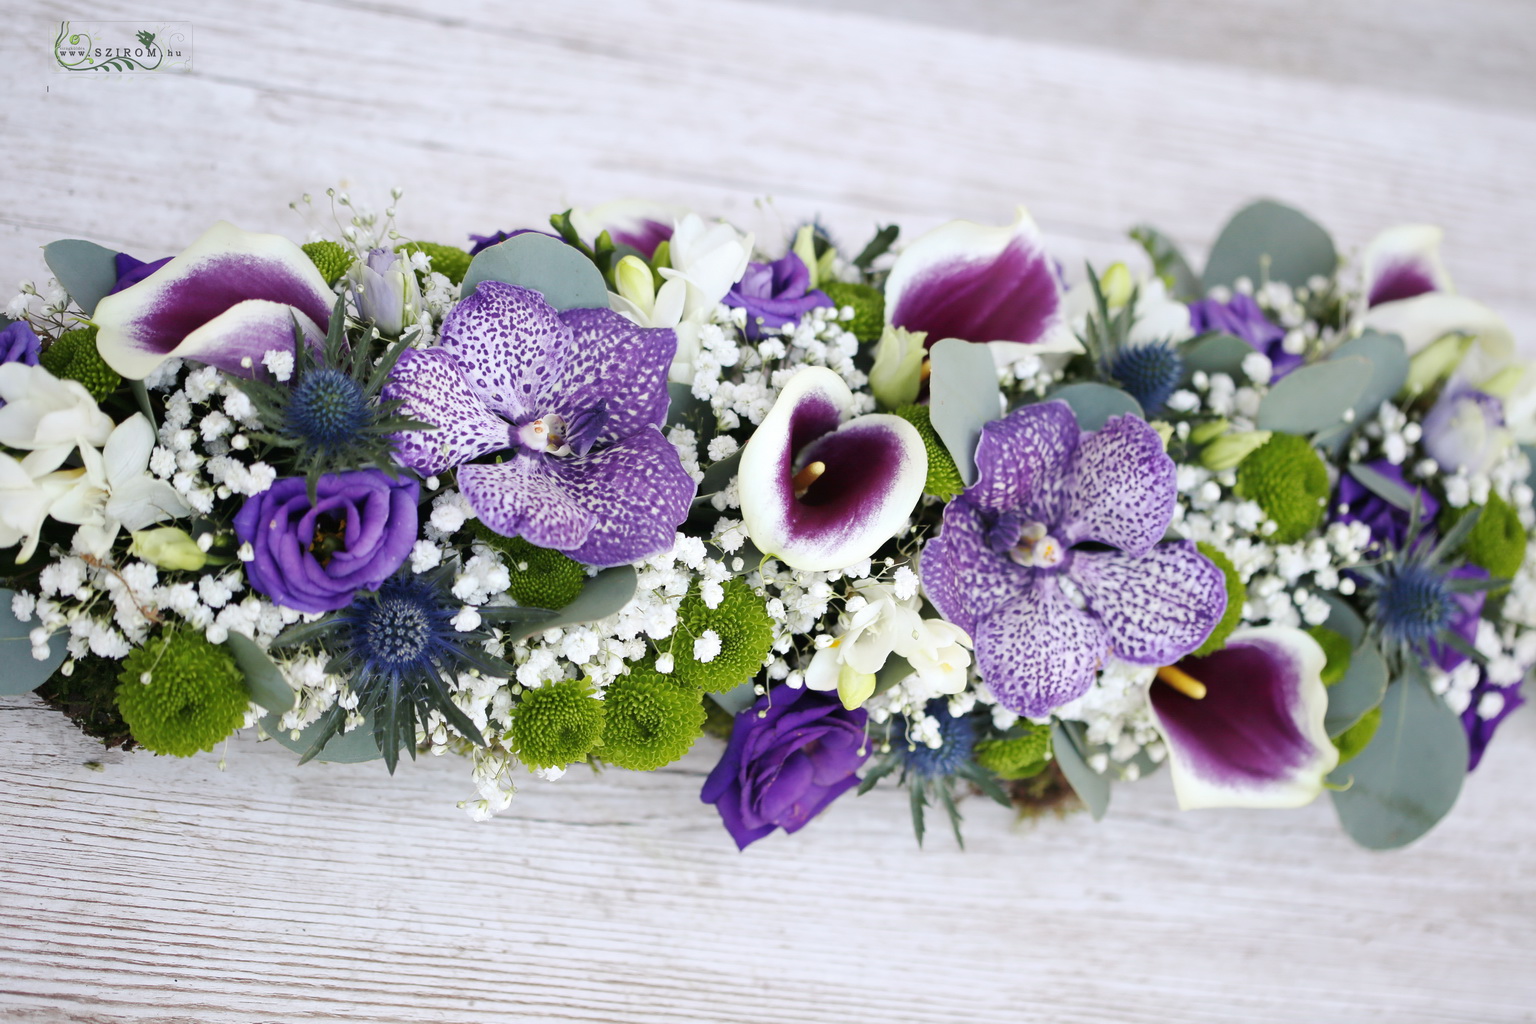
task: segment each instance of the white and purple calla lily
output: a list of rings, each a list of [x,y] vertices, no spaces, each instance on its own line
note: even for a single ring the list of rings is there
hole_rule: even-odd
[[[1174,789],[1181,809],[1217,807],[1285,808],[1306,805],[1322,791],[1325,778],[1337,765],[1339,754],[1323,726],[1328,700],[1322,674],[1326,659],[1320,645],[1301,629],[1269,626],[1243,629],[1233,633],[1224,649],[1202,658],[1188,658],[1160,671],[1160,678],[1173,685],[1153,684],[1148,696],[1153,714],[1167,744]]]
[[[847,384],[833,371],[820,367],[806,367],[791,378],[742,451],[739,472],[740,499],[746,528],[756,547],[795,568],[816,571],[840,569],[869,556],[902,528],[922,495],[927,473],[927,454],[921,436],[909,422],[888,413],[853,416],[855,399]]]
[[[1449,293],[1455,290],[1440,260],[1439,247],[1443,237],[1443,230],[1433,225],[1401,225],[1382,232],[1366,247],[1362,257],[1367,304],[1372,307],[1433,292]]]
[[[594,241],[605,230],[615,244],[635,249],[647,259],[651,258],[660,244],[672,238],[675,223],[687,215],[688,211],[679,207],[642,200],[617,200],[582,209],[573,209],[570,214],[570,222],[581,238]]]
[[[278,235],[246,232],[222,220],[149,277],[100,301],[91,319],[98,329],[97,346],[104,361],[127,379],[143,379],[170,357],[212,365],[233,375],[250,376],[268,350],[292,351],[296,325],[316,341],[324,337],[335,296],[307,255],[295,243]]]
[[[887,322],[910,331],[924,331],[929,346],[947,337],[989,344],[999,365],[1008,365],[1027,353],[1074,352],[1081,350],[1066,321],[1061,284],[1035,224],[1022,206],[1012,224],[1000,228],[961,220],[952,221],[926,233],[902,251],[892,268],[885,287]]]

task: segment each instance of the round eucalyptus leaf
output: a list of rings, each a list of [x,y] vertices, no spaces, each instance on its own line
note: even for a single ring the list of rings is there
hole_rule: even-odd
[[[1234,376],[1240,373],[1243,360],[1256,351],[1252,345],[1234,335],[1219,333],[1194,339],[1183,348],[1182,355],[1187,373],[1202,371],[1209,373],[1223,373]]]
[[[1080,428],[1085,431],[1100,430],[1112,416],[1128,414],[1145,419],[1144,413],[1138,402],[1128,393],[1118,388],[1095,382],[1082,382],[1063,386],[1056,389],[1047,396],[1047,400],[1063,400],[1072,408]]]
[[[1360,355],[1313,364],[1294,370],[1273,386],[1261,401],[1257,418],[1257,429],[1301,435],[1311,435],[1342,422],[1371,381],[1374,372],[1370,361]]]
[[[49,656],[41,662],[33,657],[30,631],[38,624],[18,620],[12,610],[12,599],[17,595],[9,589],[0,588],[0,667],[0,696],[15,696],[30,693],[49,679],[63,663],[67,655],[65,634],[55,634],[48,639]]]
[[[621,565],[602,570],[595,576],[587,580],[581,594],[563,609],[551,612],[545,617],[510,624],[502,630],[502,634],[509,644],[549,629],[581,624],[605,618],[621,610],[633,597],[637,584],[638,574],[633,565]]]
[[[332,736],[314,760],[331,763],[362,763],[383,758],[374,737],[372,719],[367,719],[350,731]],[[299,731],[296,739],[279,725],[281,715],[271,714],[261,720],[262,729],[281,745],[302,756],[308,752],[317,737],[319,723],[314,723]]]
[[[1365,357],[1372,366],[1372,376],[1353,406],[1355,426],[1361,424],[1376,414],[1381,405],[1399,393],[1407,382],[1410,361],[1403,340],[1397,335],[1369,330],[1341,345],[1332,354],[1329,361],[1354,357]]]
[[[982,426],[1001,415],[1001,401],[996,368],[989,346],[947,337],[936,343],[929,352],[930,368],[930,422],[954,460],[963,482],[970,485],[976,478],[974,455]]]
[[[1327,689],[1328,701],[1325,718],[1325,728],[1330,738],[1341,735],[1382,702],[1388,686],[1388,670],[1385,660],[1374,645],[1367,644],[1356,648],[1352,653],[1348,669],[1341,680]]]
[[[1330,782],[1349,786],[1331,795],[1342,826],[1357,843],[1369,849],[1393,849],[1407,845],[1427,833],[1454,806],[1467,771],[1469,746],[1461,720],[1428,686],[1421,672],[1415,671],[1391,683],[1381,706],[1382,719],[1375,737],[1361,753],[1330,776]]]
[[[1359,647],[1364,638],[1366,626],[1364,620],[1345,599],[1329,592],[1321,591],[1317,594],[1330,608],[1330,615],[1323,625],[1345,637],[1353,649]]]
[[[44,246],[44,261],[70,297],[88,316],[93,314],[98,303],[117,283],[116,252],[92,242],[75,239],[54,241]]]
[[[1259,200],[1237,212],[1223,229],[1212,249],[1202,277],[1202,288],[1207,291],[1218,285],[1231,287],[1239,278],[1247,278],[1256,285],[1264,280],[1281,281],[1296,287],[1304,285],[1315,275],[1331,276],[1337,268],[1338,256],[1330,236],[1320,225],[1296,209],[1270,200]]]
[[[1052,722],[1052,749],[1057,762],[1070,785],[1089,810],[1094,820],[1102,820],[1110,802],[1111,786],[1108,778],[1090,768],[1084,756],[1082,726],[1058,720]]]
[[[279,715],[291,709],[296,704],[296,693],[264,650],[251,639],[240,633],[231,632],[224,645],[236,662],[244,677],[252,700],[269,712]]]
[[[498,281],[538,291],[551,306],[558,310],[581,308],[608,308],[609,302],[606,284],[601,273],[593,263],[578,250],[560,240],[538,232],[526,232],[509,238],[478,253],[471,262],[461,285],[461,296],[469,296],[482,281]]]

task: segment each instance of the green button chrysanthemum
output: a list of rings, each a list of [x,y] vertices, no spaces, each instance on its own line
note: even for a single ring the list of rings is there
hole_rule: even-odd
[[[327,240],[307,243],[299,246],[314,264],[327,285],[334,286],[355,260],[354,256],[339,244],[333,241]]]
[[[1268,517],[1276,522],[1278,528],[1269,539],[1276,544],[1292,543],[1302,538],[1321,522],[1329,490],[1329,481],[1326,466],[1306,438],[1290,434],[1274,433],[1268,441],[1245,458],[1237,469],[1236,491],[1239,496],[1256,502]]]
[[[496,549],[504,555],[511,582],[507,592],[519,605],[557,610],[565,607],[581,595],[587,576],[582,566],[561,552],[537,547],[520,537],[506,537],[496,533],[476,520],[471,525],[477,539]]]
[[[679,626],[669,641],[664,641],[661,648],[674,656],[673,676],[687,684],[709,692],[724,692],[755,677],[772,647],[772,625],[763,599],[739,578],[724,583],[724,597],[716,609],[708,608],[696,588],[685,598],[679,608]],[[708,661],[700,661],[694,654],[695,641],[708,631],[712,631],[719,639],[719,650]]]
[[[555,682],[523,693],[512,715],[511,742],[514,753],[530,768],[560,768],[585,759],[597,745],[603,733],[605,712],[603,701],[595,696],[590,683],[584,679]]]
[[[1003,780],[1008,781],[1031,777],[1043,770],[1051,750],[1050,726],[1020,723],[1024,730],[1023,734],[983,740],[976,744],[974,755],[977,763]]]
[[[231,655],[191,629],[177,629],[163,634],[134,649],[124,661],[116,694],[118,708],[136,743],[158,753],[183,757],[210,750],[242,725],[250,700],[243,676]]]
[[[908,405],[895,410],[895,414],[906,420],[916,428],[923,440],[927,456],[928,472],[924,487],[925,494],[947,499],[959,494],[965,487],[953,457],[938,436],[931,423],[929,407],[922,405]]]
[[[1462,552],[1467,561],[1486,570],[1493,578],[1512,579],[1524,561],[1528,540],[1525,530],[1515,509],[1495,493],[1490,493],[1477,521],[1465,539]],[[1441,532],[1447,532],[1469,510],[1447,508],[1441,515]]]
[[[1227,639],[1241,622],[1242,611],[1246,598],[1246,587],[1231,561],[1219,550],[1207,543],[1201,542],[1197,544],[1197,549],[1223,572],[1227,601],[1225,611],[1204,642],[1194,653],[1193,657],[1202,657],[1220,650],[1225,647]]]
[[[431,261],[431,270],[444,275],[455,285],[461,284],[471,261],[471,256],[467,251],[454,247],[437,243],[425,242],[412,242],[400,245],[396,251],[407,254],[418,251],[425,253]]]
[[[618,678],[606,688],[604,699],[605,719],[599,755],[605,760],[620,767],[633,770],[653,770],[681,758],[702,733],[705,716],[701,693],[656,670],[651,662],[632,665],[629,674]]]
[[[97,330],[94,326],[65,332],[40,354],[39,363],[56,377],[80,382],[96,401],[100,402],[120,386],[122,378],[103,361],[96,346]]]
[[[852,307],[854,311],[853,319],[844,323],[844,327],[863,343],[871,343],[880,339],[884,326],[884,297],[882,292],[868,285],[831,281],[819,285],[819,289],[839,308]]]

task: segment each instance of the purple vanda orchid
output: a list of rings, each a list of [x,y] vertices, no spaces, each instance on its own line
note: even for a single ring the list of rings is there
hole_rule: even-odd
[[[1165,739],[1175,793],[1181,809],[1220,807],[1286,808],[1307,805],[1322,791],[1325,777],[1337,766],[1339,754],[1323,725],[1329,698],[1321,676],[1327,659],[1317,641],[1300,629],[1270,626],[1234,631],[1223,649],[1208,656],[1181,660],[1174,668],[1206,688],[1198,699],[1172,686],[1153,684],[1148,696],[1153,715]]]
[[[639,328],[610,310],[585,308],[556,312],[536,291],[489,280],[447,314],[438,346],[403,352],[383,396],[401,401],[401,414],[435,425],[437,430],[402,433],[396,439],[397,459],[425,477],[456,467],[461,491],[486,527],[599,567],[630,563],[670,548],[697,489],[662,430],[669,402],[666,377],[676,344],[672,330]],[[501,452],[497,461],[471,461]]]
[[[925,332],[928,347],[947,337],[989,344],[999,365],[1008,365],[1027,353],[1081,351],[1066,321],[1061,283],[1033,220],[1021,206],[1012,225],[992,227],[961,220],[952,221],[924,234],[901,252],[892,268],[885,287],[887,323],[908,330]]]
[[[143,379],[172,357],[212,365],[237,376],[251,376],[268,350],[292,351],[296,326],[318,342],[325,334],[335,296],[301,247],[281,236],[246,232],[222,220],[209,229],[190,247],[135,284],[100,299],[91,320],[98,328],[97,345],[104,362],[127,379]]]
[[[919,564],[924,589],[941,614],[971,635],[981,677],[1001,705],[1022,716],[1041,717],[1085,692],[1108,656],[1137,665],[1166,665],[1198,648],[1220,618],[1226,602],[1223,574],[1188,541],[1162,542],[1175,506],[1175,468],[1155,431],[1141,419],[1127,415],[1111,418],[1101,430],[1084,433],[1066,402],[1053,401],[1020,408],[984,426],[976,449],[977,481],[946,507],[940,534],[926,545]]]
[[[824,367],[806,367],[789,380],[766,417],[743,448],[737,481],[745,526],[756,547],[795,568],[812,571],[836,570],[868,557],[902,528],[922,495],[927,473],[927,453],[919,432],[903,418],[883,413],[853,417],[854,395],[838,374]]]

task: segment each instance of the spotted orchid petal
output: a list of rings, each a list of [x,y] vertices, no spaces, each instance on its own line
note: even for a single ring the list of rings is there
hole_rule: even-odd
[[[1206,686],[1204,696],[1196,699],[1169,686],[1154,684],[1148,695],[1153,715],[1167,743],[1175,792],[1181,808],[1226,807],[1294,807],[1309,803],[1321,792],[1326,775],[1338,764],[1338,753],[1323,726],[1328,696],[1321,678],[1326,659],[1320,646],[1304,630],[1270,626],[1242,629],[1231,635],[1224,649],[1206,657],[1181,660],[1176,667]]]
[[[784,387],[776,402],[743,449],[738,476],[743,520],[755,545],[796,568],[814,571],[840,569],[869,556],[901,529],[922,494],[927,472],[927,454],[921,437],[909,422],[893,415],[875,414],[850,418],[855,400],[843,379],[827,368],[810,367],[800,370]]]
[[[98,329],[97,345],[104,362],[127,379],[142,379],[171,357],[208,364],[235,375],[250,376],[268,350],[292,351],[296,326],[314,340],[323,337],[335,296],[307,255],[295,244],[282,236],[246,232],[226,222],[218,222],[187,249],[150,276],[128,288],[100,299],[92,318]]]
[[[571,224],[582,239],[593,241],[606,229],[615,245],[631,247],[650,260],[659,244],[672,238],[674,223],[687,215],[687,210],[678,207],[642,200],[617,200],[582,209],[573,209],[570,213]]]
[[[437,425],[435,429],[403,432],[395,438],[395,455],[402,464],[425,476],[432,476],[477,457],[515,446],[513,425],[490,411],[466,378],[458,360],[442,347],[423,350],[406,349],[401,355],[382,394],[383,399],[398,402],[401,415],[423,422]]]
[[[1057,577],[1042,577],[1027,600],[1011,602],[980,622],[973,637],[978,670],[999,704],[1016,714],[1038,718],[1087,692],[1109,651],[1109,639],[1103,625],[1090,613],[1077,607],[1062,591]]]
[[[577,410],[603,407],[607,419],[591,428],[594,439],[607,444],[650,427],[664,425],[671,396],[665,384],[677,344],[674,330],[636,327],[618,313],[603,309],[571,309],[560,314],[560,319],[572,333],[575,345],[556,390],[565,406],[553,411],[570,416]]]
[[[1372,307],[1432,292],[1452,292],[1453,288],[1450,279],[1439,258],[1439,247],[1443,237],[1442,229],[1429,225],[1401,225],[1382,232],[1366,247],[1362,260],[1368,305]]]
[[[978,623],[1008,604],[1031,599],[1034,575],[1023,571],[1005,556],[993,550],[982,511],[965,495],[952,500],[945,508],[940,532],[925,545],[920,556],[920,574],[924,591],[941,614],[972,637],[976,635]]]
[[[1068,576],[1082,589],[1089,609],[1103,622],[1115,657],[1134,664],[1159,665],[1171,662],[1201,645],[1225,612],[1226,592],[1222,571],[1187,540],[1160,544],[1138,556],[1122,551],[1074,550]]]
[[[1073,454],[1064,487],[1067,498],[1061,521],[1061,540],[1069,545],[1087,541],[1105,544],[1139,557],[1162,539],[1172,519],[1176,498],[1174,461],[1166,454],[1159,434],[1139,416],[1123,415],[1113,417],[1098,431],[1085,434]]]
[[[944,337],[997,344],[999,362],[1012,362],[1026,352],[1076,351],[1078,347],[1066,322],[1060,283],[1031,216],[1021,206],[1012,225],[993,227],[962,220],[952,221],[918,238],[901,253],[892,268],[885,290],[888,323],[908,330],[925,332],[929,347]]]

